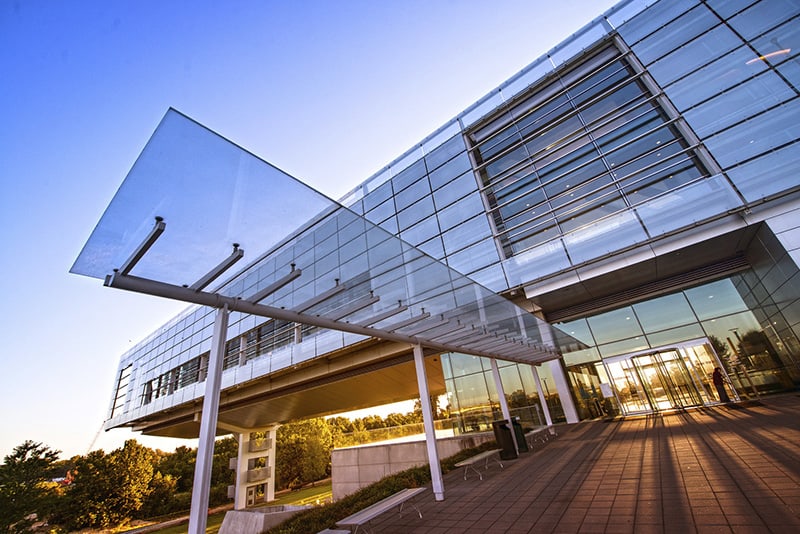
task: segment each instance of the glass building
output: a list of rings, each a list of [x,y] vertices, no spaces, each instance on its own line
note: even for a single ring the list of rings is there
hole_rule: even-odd
[[[352,190],[339,203],[350,211],[541,320],[534,341],[554,348],[559,357],[533,367],[520,361],[499,362],[503,388],[512,411],[529,425],[544,424],[542,402],[555,420],[571,422],[606,415],[644,413],[718,402],[711,376],[715,367],[723,367],[732,397],[741,398],[797,389],[800,375],[800,0],[632,0],[619,3]],[[201,396],[210,345],[213,311],[192,307],[122,357],[106,427],[128,426],[155,434],[182,436],[192,433],[192,407]],[[373,371],[407,365],[400,351],[359,336],[240,314],[229,327],[222,394],[254,429],[268,422],[252,401],[236,400],[244,386],[264,402],[277,397],[282,382],[300,362],[335,360],[366,351],[380,355]],[[431,393],[448,399],[439,406],[450,415],[458,432],[484,431],[498,414],[498,395],[487,358],[446,351],[428,357]],[[293,382],[285,389],[295,401],[275,402],[271,422],[412,398],[416,387],[389,386],[361,395],[348,383],[349,402],[313,397],[336,379],[353,379],[346,369],[315,377],[306,390]],[[362,242],[339,239],[332,249],[315,248],[314,242],[341,231],[344,225],[317,227],[310,223],[286,238],[304,245],[319,271],[361,251]],[[244,284],[272,283],[277,269],[256,262],[239,275]],[[284,266],[298,261],[297,249],[281,257]]]

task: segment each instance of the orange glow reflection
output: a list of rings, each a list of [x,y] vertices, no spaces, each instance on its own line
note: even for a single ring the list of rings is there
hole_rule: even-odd
[[[748,65],[752,64],[758,61],[764,61],[772,57],[782,55],[788,54],[791,52],[791,48],[787,48],[781,50],[775,51],[752,59],[746,62],[747,66]]]

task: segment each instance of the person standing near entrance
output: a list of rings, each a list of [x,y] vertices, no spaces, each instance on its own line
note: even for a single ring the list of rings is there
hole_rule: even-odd
[[[721,371],[721,367],[716,367],[713,372],[712,377],[713,382],[716,388],[719,398],[720,402],[725,403],[731,402],[724,385],[724,378]]]

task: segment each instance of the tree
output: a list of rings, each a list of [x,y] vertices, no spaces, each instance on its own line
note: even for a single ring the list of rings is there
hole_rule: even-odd
[[[330,426],[324,419],[316,418],[291,423],[281,426],[277,432],[276,455],[276,471],[277,487],[281,488],[290,487],[298,487],[325,477],[329,472],[331,452],[333,445],[333,439]]]
[[[40,443],[27,440],[14,449],[12,453],[4,458],[4,463],[0,467],[0,532],[22,532],[27,530],[33,522],[30,516],[35,513],[40,519],[49,513],[55,495],[54,488],[48,483],[53,465],[57,460],[60,453]]]
[[[150,490],[136,516],[142,518],[148,518],[163,515],[175,511],[173,503],[175,499],[177,484],[176,479],[171,475],[164,475],[160,472],[156,472],[153,476],[150,485]]]
[[[165,455],[160,461],[157,468],[164,476],[168,475],[174,478],[176,482],[176,492],[188,492],[192,490],[193,480],[196,458],[196,449],[191,449],[185,446],[178,446],[173,453]]]
[[[64,526],[74,530],[88,527],[103,528],[119,524],[133,517],[140,509],[151,490],[150,484],[153,477],[156,454],[150,449],[139,444],[134,440],[127,440],[123,447],[106,455],[102,450],[94,451],[76,460],[73,481],[66,492],[60,520]]]
[[[217,440],[215,443],[212,465],[211,486],[217,486],[233,484],[235,480],[235,471],[230,469],[230,459],[238,457],[238,440],[231,436]]]

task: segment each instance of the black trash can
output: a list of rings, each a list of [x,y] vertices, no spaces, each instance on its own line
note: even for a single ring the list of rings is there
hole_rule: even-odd
[[[510,428],[507,420],[492,421],[493,430],[496,442],[501,449],[499,455],[502,460],[510,460],[518,457],[514,444]]]
[[[517,448],[519,452],[528,452],[528,448],[524,433],[519,417],[512,417],[512,425],[514,429],[515,434],[517,443]]]

